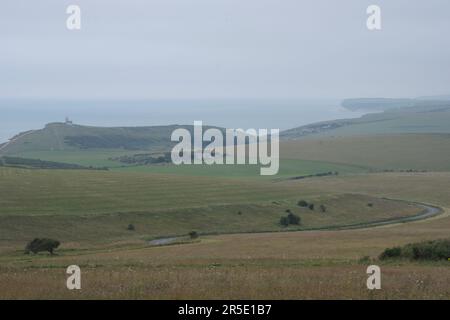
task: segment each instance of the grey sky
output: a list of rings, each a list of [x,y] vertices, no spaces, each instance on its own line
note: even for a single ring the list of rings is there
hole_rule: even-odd
[[[0,98],[111,99],[134,99],[299,98],[340,98],[362,96],[415,96],[450,93],[450,1],[446,0],[327,0],[75,0],[3,0],[0,5]],[[366,28],[366,9],[369,4],[381,5],[383,17],[383,31],[370,33]],[[69,4],[79,4],[82,10],[82,30],[73,32],[67,30],[65,26],[66,15],[65,10]]]

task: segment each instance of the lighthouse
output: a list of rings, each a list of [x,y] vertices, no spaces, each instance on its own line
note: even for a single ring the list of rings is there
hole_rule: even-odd
[[[71,126],[73,125],[73,123],[67,116],[65,119],[65,124]]]

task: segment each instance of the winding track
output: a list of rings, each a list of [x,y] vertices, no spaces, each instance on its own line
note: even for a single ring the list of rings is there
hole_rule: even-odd
[[[310,230],[336,230],[359,229],[363,229],[376,227],[383,226],[392,225],[423,220],[440,215],[445,211],[441,207],[434,206],[427,204],[415,202],[407,202],[417,206],[423,208],[423,209],[419,214],[412,216],[396,218],[374,221],[375,222],[360,223],[341,226],[336,226],[326,227],[314,229],[307,229]]]
[[[393,225],[403,223],[418,221],[423,220],[440,215],[445,211],[442,208],[423,203],[404,201],[408,203],[413,204],[424,209],[419,214],[412,216],[380,220],[372,222],[352,224],[348,225],[336,226],[332,226],[317,228],[304,229],[300,230],[278,231],[260,231],[255,233],[289,232],[319,231],[329,231],[373,228],[377,227]],[[154,246],[161,246],[168,245],[172,244],[183,237],[171,236],[173,237],[168,237],[155,239],[148,242],[149,245]],[[402,201],[404,200],[394,200],[396,201]],[[395,199],[388,199],[393,200]]]

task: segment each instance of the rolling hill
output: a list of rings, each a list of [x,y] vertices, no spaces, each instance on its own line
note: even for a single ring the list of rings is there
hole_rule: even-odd
[[[178,128],[185,128],[192,132],[192,126],[180,126],[176,125],[141,127],[97,127],[77,125],[62,123],[51,123],[46,125],[43,129],[22,133],[12,138],[10,143],[6,146],[4,146],[2,152],[6,154],[13,154],[34,151],[68,151],[98,149],[115,149],[134,150],[166,148],[172,144],[170,140],[171,133]]]
[[[373,171],[383,171],[387,170],[402,171],[412,170],[417,171],[450,171],[450,134],[441,134],[411,133],[409,134],[392,134],[331,137],[323,137],[315,139],[302,139],[286,141],[280,144],[280,153],[286,159],[301,159],[305,161],[327,161],[333,163],[354,166],[363,166]]]
[[[123,164],[112,159],[127,155],[132,155],[142,153],[153,153],[157,154],[169,151],[176,142],[171,142],[171,135],[174,130],[181,128],[187,129],[193,136],[193,125],[178,125],[135,127],[100,127],[77,125],[69,123],[49,123],[43,129],[24,132],[15,136],[7,143],[0,145],[0,156],[9,156],[82,165],[83,166],[108,167],[117,167]],[[202,129],[214,128],[205,125]],[[214,127],[224,132],[224,128]]]
[[[298,139],[308,137],[327,137],[384,134],[419,133],[450,133],[450,101],[435,101],[431,103],[425,102],[421,103],[417,103],[413,106],[404,108],[392,109],[379,113],[367,114],[359,118],[353,119],[346,119],[329,121],[311,124],[287,130],[281,133],[281,138],[287,140]]]

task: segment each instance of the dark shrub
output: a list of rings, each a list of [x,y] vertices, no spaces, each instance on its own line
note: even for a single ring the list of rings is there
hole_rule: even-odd
[[[325,213],[327,209],[326,209],[325,205],[321,204],[323,205],[320,205],[320,208],[321,212]]]
[[[305,200],[301,200],[298,202],[298,206],[303,207],[307,207],[308,205],[308,204]]]
[[[294,225],[298,225],[300,224],[301,218],[298,216],[292,213],[289,213],[287,217],[288,223]]]
[[[199,236],[197,232],[196,231],[193,231],[189,232],[189,237],[192,239],[197,239]]]
[[[127,228],[127,230],[131,231],[135,231],[135,226],[133,224],[129,224]]]
[[[311,204],[307,207],[311,210],[314,211],[315,206],[313,205],[315,204]]]
[[[281,217],[280,219],[280,223],[283,227],[287,227],[289,224],[289,222],[288,217]]]
[[[60,244],[60,242],[56,240],[44,238],[35,238],[34,240],[30,241],[27,245],[25,249],[25,253],[28,254],[31,252],[35,254],[46,251],[50,253],[51,254],[53,254],[54,249],[56,249]]]
[[[280,225],[284,226],[282,227],[287,227],[290,225],[300,225],[301,221],[301,218],[291,212],[288,215],[280,218]]]
[[[383,260],[391,258],[396,258],[400,257],[402,253],[402,249],[399,247],[396,247],[392,248],[388,248],[384,250],[379,257],[380,260]]]
[[[429,241],[418,243],[413,244],[409,244],[404,247],[402,251],[404,256],[410,259],[415,260],[446,260],[450,258],[450,240],[436,240],[434,241]]]
[[[238,215],[242,215],[242,212],[240,211],[238,211]]]
[[[414,260],[429,260],[433,261],[440,260],[446,260],[450,258],[450,239],[445,240],[438,240],[422,242],[418,243],[408,244],[401,248],[393,248],[387,249],[380,255],[380,259],[384,259],[396,257],[400,257],[409,259]]]
[[[373,207],[374,206],[373,203],[368,203],[367,206],[369,207]]]

